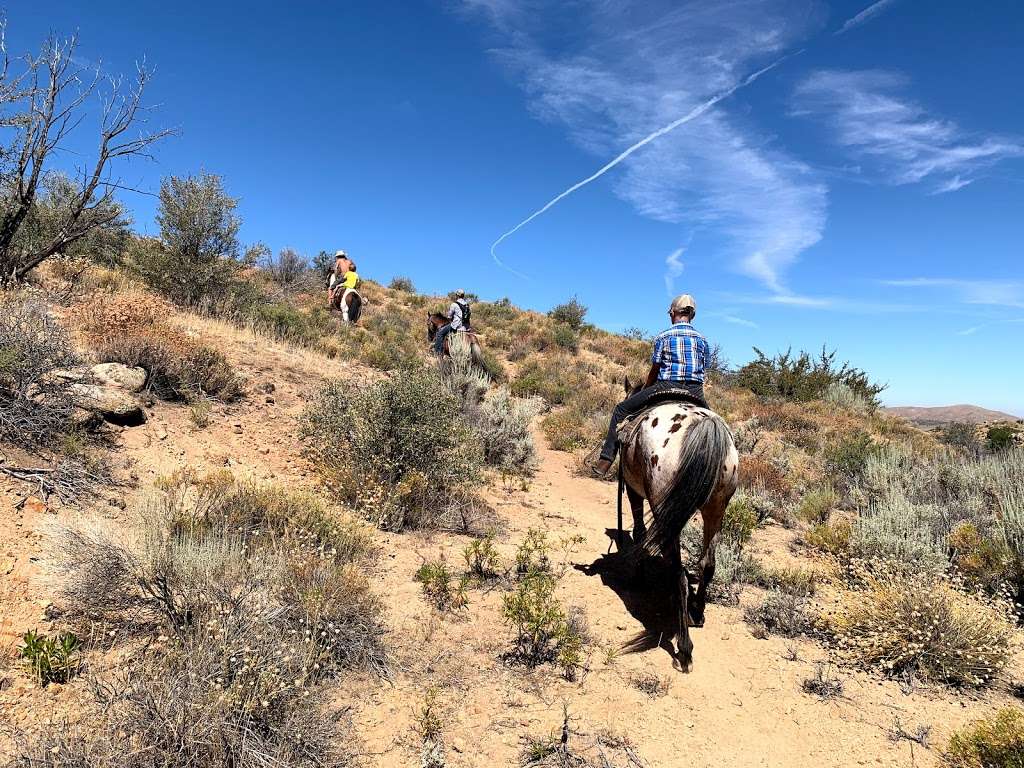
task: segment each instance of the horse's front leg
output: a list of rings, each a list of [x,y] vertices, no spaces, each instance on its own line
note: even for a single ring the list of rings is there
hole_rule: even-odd
[[[687,572],[682,563],[679,541],[677,537],[670,545],[671,549],[666,555],[670,564],[674,585],[678,588],[675,603],[678,626],[676,637],[676,651],[674,664],[680,671],[687,673],[691,671],[693,663],[692,658],[693,645],[689,635],[689,614],[688,610],[689,592],[689,580]]]

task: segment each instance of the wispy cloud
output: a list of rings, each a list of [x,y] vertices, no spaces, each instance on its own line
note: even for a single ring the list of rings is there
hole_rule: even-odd
[[[862,71],[823,70],[811,74],[797,87],[794,99],[794,114],[812,116],[823,120],[831,127],[835,141],[864,159],[873,161],[885,180],[894,184],[906,184],[930,181],[935,193],[953,192],[969,185],[978,171],[1010,158],[1024,156],[1024,145],[1020,140],[991,136],[976,136],[965,131],[953,122],[932,116],[924,108],[898,94],[907,84],[906,78],[894,73],[874,70]]]
[[[668,255],[665,260],[666,269],[664,275],[664,279],[666,291],[670,297],[674,292],[674,280],[683,274],[684,265],[680,258],[684,252],[684,248],[678,248]]]
[[[734,315],[725,314],[720,316],[724,321],[733,324],[756,329],[760,327],[757,323]]]
[[[610,158],[742,81],[747,74],[782,54],[808,30],[811,4],[802,7],[783,0],[737,0],[726,5],[695,0],[684,3],[663,0],[631,5],[615,0],[585,0],[567,7],[547,6],[542,14],[529,0],[520,3],[468,0],[471,6],[482,7],[506,44],[496,53],[526,90],[531,110],[539,118],[565,127],[570,137],[587,152]],[[826,222],[827,190],[816,173],[774,144],[723,103],[632,153],[614,172],[613,190],[642,214],[655,220],[687,225],[724,236],[727,244],[727,255],[739,270],[778,292],[783,292],[783,272],[803,251],[820,240]],[[696,244],[687,255],[691,261],[699,255]]]
[[[847,20],[834,34],[840,35],[867,22],[893,4],[896,0],[879,0]]]
[[[932,289],[937,293],[941,291],[941,295],[936,297],[937,302],[947,304],[958,303],[1018,308],[1024,308],[1024,282],[1015,280],[938,278],[932,277],[915,277],[905,279],[885,280],[879,281],[883,285],[902,288]]]

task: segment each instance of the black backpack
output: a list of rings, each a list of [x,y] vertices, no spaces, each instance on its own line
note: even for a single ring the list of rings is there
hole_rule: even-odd
[[[463,328],[467,329],[471,328],[471,311],[469,303],[464,300],[455,302],[460,306],[462,324]]]

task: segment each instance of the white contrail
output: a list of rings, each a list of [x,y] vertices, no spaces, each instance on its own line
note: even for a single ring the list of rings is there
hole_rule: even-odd
[[[509,267],[498,258],[495,252],[496,247],[506,239],[527,224],[551,208],[560,201],[603,175],[645,145],[702,115],[719,102],[727,98],[740,89],[750,84],[767,72],[774,68],[793,55],[798,55],[801,51],[783,57],[750,75],[735,85],[699,105],[684,116],[650,134],[625,150],[590,176],[573,185],[553,198],[542,207],[508,231],[503,234],[491,245],[490,252],[496,264],[522,278],[527,276]]]
[[[843,34],[851,29],[863,24],[892,4],[896,0],[879,0],[851,18],[847,19],[843,25],[833,35],[839,35]]]

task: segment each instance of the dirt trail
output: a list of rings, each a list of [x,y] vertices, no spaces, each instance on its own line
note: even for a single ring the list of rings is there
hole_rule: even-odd
[[[501,597],[508,584],[470,591],[470,607],[459,616],[440,615],[425,603],[413,575],[423,560],[443,555],[458,573],[467,537],[444,534],[380,534],[381,562],[372,578],[387,608],[393,663],[390,681],[362,675],[340,680],[334,699],[351,716],[368,766],[419,765],[421,743],[414,725],[426,691],[435,687],[449,766],[515,766],[525,739],[556,733],[567,705],[574,733],[569,746],[591,747],[599,733],[630,741],[648,766],[938,766],[938,752],[886,736],[896,717],[909,729],[930,724],[934,743],[943,744],[951,730],[1007,701],[1006,694],[988,694],[984,703],[938,691],[903,694],[898,686],[847,670],[838,671],[846,686],[843,698],[823,703],[801,691],[801,681],[812,676],[826,653],[812,641],[757,640],[742,621],[742,606],[709,605],[706,627],[694,631],[695,670],[687,676],[675,671],[664,649],[615,654],[614,650],[644,629],[638,617],[665,605],[658,595],[611,588],[602,576],[583,572],[609,550],[605,529],[615,525],[614,485],[574,476],[572,456],[540,448],[540,469],[529,490],[507,493],[494,486],[486,495],[506,523],[497,543],[507,565],[529,527],[548,529],[563,603],[584,609],[592,637],[588,669],[576,683],[563,680],[549,667],[530,672],[502,661],[511,637],[501,618]],[[291,349],[211,321],[191,319],[188,323],[217,345],[251,378],[252,394],[238,405],[214,407],[209,426],[196,430],[184,405],[156,404],[146,425],[120,433],[118,454],[138,480],[135,490],[122,490],[82,511],[14,505],[26,489],[4,482],[6,508],[0,516],[0,586],[6,643],[31,626],[48,629],[45,609],[56,587],[43,576],[44,532],[48,524],[97,517],[128,525],[156,476],[186,467],[207,471],[228,468],[240,476],[315,489],[318,482],[301,460],[295,426],[308,394],[326,375],[371,379],[374,372]],[[40,723],[67,710],[84,689],[79,681],[41,691],[20,671],[0,694],[0,708],[17,724]],[[758,531],[751,548],[765,560],[789,558],[790,533],[776,527]],[[665,695],[649,696],[631,683],[640,674],[656,675],[668,686]],[[577,535],[583,540],[564,551],[557,544]],[[743,599],[752,603],[760,593],[748,588]],[[798,660],[785,660],[795,646]]]

